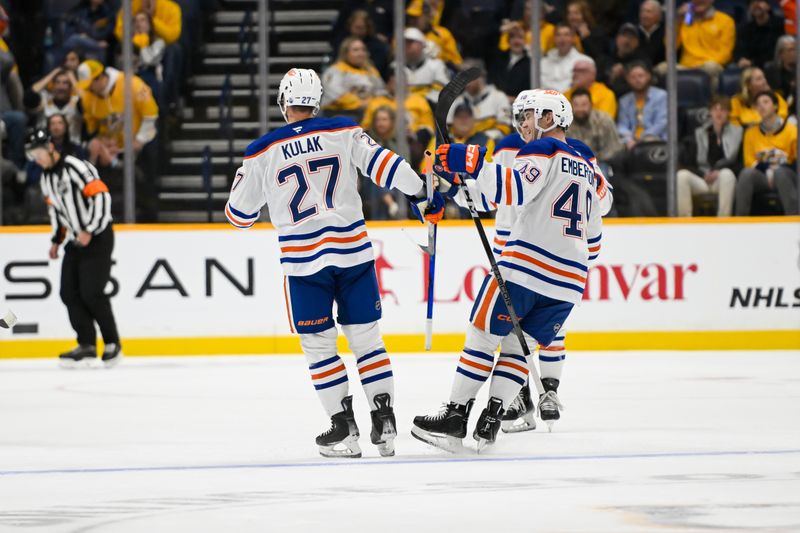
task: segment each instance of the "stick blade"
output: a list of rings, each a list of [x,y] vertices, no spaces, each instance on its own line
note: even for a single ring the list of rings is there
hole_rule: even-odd
[[[467,84],[476,79],[482,74],[478,67],[473,67],[466,70],[458,72],[445,87],[441,90],[435,109],[435,121],[440,143],[444,143],[450,140],[447,132],[447,116],[452,105],[455,100],[465,89]]]

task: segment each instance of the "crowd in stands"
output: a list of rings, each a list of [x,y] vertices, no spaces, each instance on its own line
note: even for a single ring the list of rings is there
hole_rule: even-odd
[[[6,223],[26,223],[47,221],[38,186],[41,168],[25,159],[24,144],[27,133],[34,127],[47,127],[55,143],[63,152],[76,154],[91,161],[114,193],[121,190],[124,137],[123,121],[125,76],[122,70],[123,11],[120,0],[58,0],[23,2],[9,2],[0,0],[0,114],[3,151],[2,181],[4,205],[25,208],[5,210]],[[152,221],[156,215],[155,191],[161,150],[168,135],[167,126],[177,116],[185,79],[192,69],[192,51],[201,39],[202,15],[215,0],[132,0],[131,41],[134,58],[132,86],[133,146],[136,159],[137,209],[139,220]]]
[[[573,104],[574,122],[567,135],[583,141],[594,150],[616,190],[616,214],[620,216],[654,216],[666,214],[666,163],[668,150],[679,150],[679,171],[676,177],[679,216],[705,215],[798,214],[796,161],[797,121],[795,97],[796,63],[793,0],[696,0],[677,3],[678,121],[680,139],[668,139],[666,39],[664,5],[657,0],[543,0],[539,35],[541,87],[563,91]],[[510,104],[519,92],[530,87],[531,1],[521,0],[450,1],[446,0],[408,0],[403,38],[409,95],[403,107],[408,125],[406,140],[413,165],[419,165],[425,148],[433,142],[432,115],[440,90],[457,71],[477,65],[483,73],[452,106],[448,120],[452,137],[462,142],[483,144],[490,154],[496,141],[511,132]],[[339,54],[322,79],[327,94],[325,113],[352,115],[367,129],[378,133],[380,123],[396,120],[392,52],[392,1],[355,0],[343,8],[334,27],[334,43]],[[389,207],[376,210],[375,217],[403,216]],[[382,133],[381,138],[391,144],[398,141]],[[369,184],[364,185],[366,197],[373,197]],[[379,196],[388,207],[392,198]]]

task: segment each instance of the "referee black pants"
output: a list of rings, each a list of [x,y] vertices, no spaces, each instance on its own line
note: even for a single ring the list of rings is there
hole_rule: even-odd
[[[65,255],[62,263],[60,297],[67,308],[71,324],[77,335],[77,342],[82,345],[96,345],[95,321],[98,325],[105,343],[119,343],[117,328],[109,297],[105,293],[105,288],[109,280],[112,263],[111,257],[114,245],[114,233],[110,224],[104,231],[92,238],[88,246],[82,247],[71,240],[65,247]]]

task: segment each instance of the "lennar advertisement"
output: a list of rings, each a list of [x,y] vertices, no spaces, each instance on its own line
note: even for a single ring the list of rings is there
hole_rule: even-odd
[[[668,222],[636,224],[618,220],[604,225],[600,258],[589,274],[585,299],[566,322],[568,348],[587,349],[800,348],[800,226],[794,218],[764,222],[706,221],[702,223]],[[245,232],[222,226],[211,227],[117,227],[112,281],[108,286],[126,352],[135,354],[138,346],[143,353],[225,353],[224,345],[239,353],[269,353],[294,344],[289,328],[275,231],[263,224]],[[59,297],[60,260],[48,261],[49,236],[45,228],[18,233],[8,227],[0,236],[0,298],[20,319],[15,329],[0,334],[0,356],[50,355],[33,353],[45,346],[40,341],[63,341],[66,348],[74,337]],[[421,351],[426,302],[426,257],[416,245],[427,241],[422,224],[368,224],[383,303],[382,330],[396,350]],[[470,310],[489,267],[474,226],[467,221],[442,224],[438,236],[434,322],[434,350],[459,349]]]

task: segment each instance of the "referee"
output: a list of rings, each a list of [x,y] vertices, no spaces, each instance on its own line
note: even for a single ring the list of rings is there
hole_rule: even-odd
[[[58,258],[59,245],[66,241],[62,265],[60,296],[67,309],[71,324],[77,335],[78,347],[59,356],[60,364],[65,367],[82,366],[97,360],[95,321],[99,326],[105,345],[102,360],[106,367],[114,367],[122,357],[117,328],[109,297],[103,292],[110,277],[114,237],[111,220],[111,199],[107,187],[99,178],[96,170],[89,162],[61,152],[56,148],[46,130],[37,129],[29,136],[26,146],[26,156],[43,168],[41,185],[54,231],[49,256],[53,260]]]

